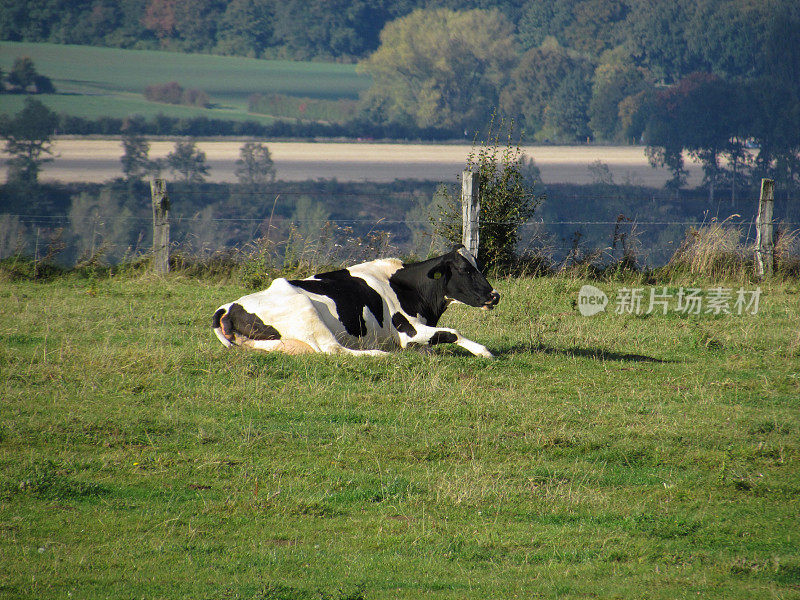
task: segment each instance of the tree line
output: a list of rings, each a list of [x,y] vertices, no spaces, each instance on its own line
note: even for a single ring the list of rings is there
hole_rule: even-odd
[[[738,188],[761,176],[773,177],[786,193],[799,187],[800,169],[800,4],[792,0],[589,0],[494,1],[380,0],[231,0],[96,0],[91,3],[63,0],[0,0],[0,38],[50,41],[256,56],[358,61],[374,82],[362,97],[355,117],[339,123],[282,122],[271,126],[200,119],[155,118],[145,124],[146,133],[195,135],[344,136],[441,139],[447,137],[472,138],[495,110],[514,120],[526,140],[544,142],[581,142],[646,143],[653,164],[668,167],[673,172],[672,189],[684,184],[683,156],[687,151],[703,162],[710,197],[723,187],[735,198]],[[118,133],[124,126],[123,120],[103,119],[93,122],[65,117],[59,125],[64,133]]]
[[[207,52],[265,58],[325,59],[356,61],[365,58],[381,45],[380,34],[388,23],[420,9],[494,10],[511,25],[511,33],[522,52],[538,47],[550,39],[584,57],[598,60],[607,52],[622,48],[639,63],[669,84],[696,70],[714,71],[736,76],[745,75],[756,66],[752,59],[762,52],[765,41],[770,48],[767,52],[789,50],[780,34],[792,36],[793,21],[784,19],[796,4],[790,0],[594,0],[459,0],[263,0],[0,0],[0,40],[47,42],[144,49],[168,49],[186,52]]]
[[[702,161],[710,198],[724,184],[735,199],[737,187],[748,184],[745,178],[771,177],[787,193],[797,193],[800,177],[800,3],[772,0],[755,4],[738,0],[695,2],[657,0],[653,2],[544,2],[529,5],[523,19],[515,26],[500,10],[423,9],[386,24],[379,48],[361,63],[372,76],[373,84],[362,98],[362,108],[372,121],[448,128],[466,133],[479,129],[494,109],[515,120],[527,139],[543,142],[584,142],[645,143],[653,166],[667,166],[674,174],[669,186],[676,190],[685,183],[684,152]],[[729,168],[723,169],[721,159],[726,157]]]
[[[27,98],[23,109],[12,118],[5,115],[0,115],[0,135],[6,142],[4,149],[9,156],[7,182],[13,186],[32,188],[38,184],[38,176],[45,164],[54,160],[52,147],[53,135],[59,117],[39,100]],[[197,148],[195,141],[191,139],[176,142],[174,150],[163,159],[149,159],[150,146],[142,132],[136,129],[135,124],[128,123],[122,134],[123,155],[120,160],[124,177],[126,181],[139,181],[146,177],[159,177],[163,170],[168,169],[184,183],[203,183],[209,170],[205,154]],[[249,185],[266,183],[275,179],[275,170],[268,147],[261,143],[249,142],[241,147],[240,156],[236,163],[236,173],[240,183]]]

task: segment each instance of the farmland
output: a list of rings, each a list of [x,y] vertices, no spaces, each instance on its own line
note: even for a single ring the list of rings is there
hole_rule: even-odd
[[[391,182],[397,179],[411,179],[435,181],[453,181],[463,168],[473,146],[466,144],[402,144],[301,142],[269,141],[268,146],[275,164],[278,179],[286,181],[302,181],[322,178],[343,181],[368,181]],[[546,183],[567,182],[581,184],[592,183],[592,175],[588,168],[591,162],[599,160],[608,165],[616,182],[630,181],[637,184],[661,187],[669,176],[668,170],[651,168],[642,146],[529,146],[523,148],[526,156],[534,158]],[[120,157],[123,152],[120,140],[80,139],[63,138],[55,141],[54,151],[57,158],[43,167],[43,179],[71,182],[105,182],[121,175]],[[205,152],[210,166],[209,180],[216,182],[236,182],[235,165],[243,141],[206,140],[198,142],[198,147]],[[174,142],[155,140],[150,145],[150,158],[163,158],[174,149]],[[688,183],[699,184],[702,178],[702,170],[699,164],[687,156]],[[0,178],[6,173],[6,165],[0,165]],[[0,150],[0,160],[6,155]]]
[[[382,359],[317,356],[295,357],[226,351],[210,333],[210,315],[218,305],[247,291],[238,283],[120,273],[113,277],[70,275],[44,283],[4,281],[0,293],[0,545],[0,596],[11,598],[115,597],[316,598],[588,598],[796,598],[800,595],[798,354],[800,348],[797,283],[765,283],[757,315],[606,314],[582,318],[573,306],[584,280],[567,277],[496,280],[504,301],[491,313],[453,306],[442,323],[488,346],[498,358],[487,362],[443,346],[432,357],[409,352]],[[637,280],[590,282],[608,291],[643,284]],[[726,287],[755,289],[753,282],[730,281]]]
[[[144,51],[37,43],[3,42],[0,46],[0,68],[7,73],[17,56],[31,56],[38,71],[52,79],[58,92],[38,97],[53,110],[84,118],[125,117],[135,113],[148,118],[160,113],[168,116],[181,117],[205,116],[209,118],[270,121],[269,117],[261,117],[247,112],[248,98],[251,94],[267,92],[292,96],[325,99],[355,99],[369,84],[369,77],[357,73],[354,65],[275,60],[269,61],[243,58],[153,51]],[[185,88],[200,89],[208,94],[212,104],[211,108],[170,105],[146,101],[142,94],[148,85],[164,83],[175,80]],[[24,96],[0,96],[0,113],[15,113],[21,108]]]

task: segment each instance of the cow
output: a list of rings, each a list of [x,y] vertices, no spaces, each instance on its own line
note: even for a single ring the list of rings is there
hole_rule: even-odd
[[[244,296],[219,308],[213,315],[213,330],[225,347],[239,346],[261,350],[299,354],[316,352],[379,356],[392,349],[412,347],[427,347],[451,342],[477,356],[493,358],[487,348],[462,336],[454,329],[436,327],[448,304],[460,303],[489,310],[498,304],[500,296],[481,273],[473,256],[462,246],[457,246],[448,253],[425,261],[406,264],[397,259],[380,259],[298,280],[276,279],[266,290]]]

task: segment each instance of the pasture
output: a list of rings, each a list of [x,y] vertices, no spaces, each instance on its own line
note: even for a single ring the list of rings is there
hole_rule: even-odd
[[[357,73],[355,65],[279,60],[263,60],[234,57],[40,43],[4,42],[0,46],[0,66],[6,74],[18,56],[30,56],[34,62],[38,72],[52,78],[58,93],[36,96],[55,111],[92,119],[105,116],[122,118],[135,113],[149,118],[160,113],[175,117],[203,116],[222,119],[245,119],[270,122],[271,118],[248,113],[248,96],[265,92],[329,100],[354,99],[369,86],[370,77]],[[166,83],[174,80],[186,89],[201,89],[208,94],[213,106],[209,108],[171,105],[147,101],[142,94],[148,85]],[[10,114],[19,111],[25,97],[21,95],[2,95],[0,99],[0,112]]]
[[[178,274],[162,279],[123,274],[108,278],[67,276],[44,283],[3,281],[0,294],[0,596],[6,598],[479,598],[800,598],[800,409],[798,283],[765,283],[757,315],[580,315],[574,305],[583,280],[566,277],[495,280],[504,300],[494,312],[452,306],[441,322],[488,346],[499,358],[488,362],[451,347],[439,347],[432,357],[410,352],[379,359],[321,356],[292,357],[225,350],[211,333],[210,320],[215,307],[248,291],[236,283],[189,279]],[[591,282],[608,292],[642,282]]]

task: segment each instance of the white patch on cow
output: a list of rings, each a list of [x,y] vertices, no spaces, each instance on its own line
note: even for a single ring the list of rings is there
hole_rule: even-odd
[[[386,258],[355,265],[346,269],[354,276],[361,277],[367,279],[388,281],[392,275],[403,267],[403,263],[399,259],[393,258]],[[371,282],[367,281],[368,285]]]

